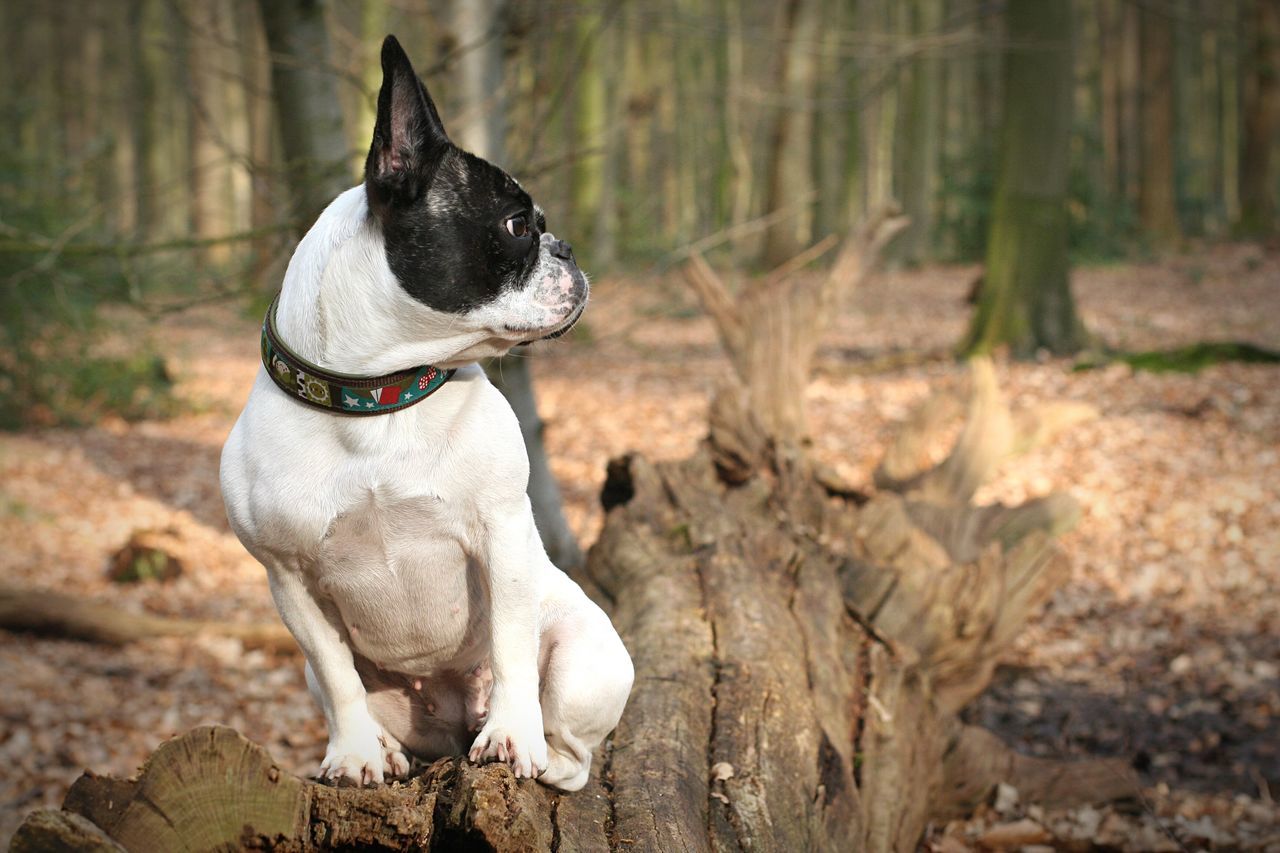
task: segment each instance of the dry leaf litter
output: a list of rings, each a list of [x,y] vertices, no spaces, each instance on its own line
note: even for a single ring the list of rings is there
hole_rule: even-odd
[[[1071,580],[1007,653],[992,688],[966,712],[1028,753],[1051,756],[1118,755],[1132,759],[1148,786],[1140,803],[1049,812],[1007,790],[969,819],[933,828],[924,845],[931,850],[1110,848],[1119,850],[1280,849],[1280,643],[1280,367],[1224,364],[1190,375],[1135,372],[1121,365],[1080,373],[1061,360],[997,366],[1002,389],[1014,404],[1059,398],[1090,403],[1101,416],[1004,465],[977,499],[1010,502],[1065,489],[1082,502],[1084,519],[1062,542],[1073,567]],[[164,344],[190,411],[174,420],[0,436],[0,575],[6,583],[95,597],[129,610],[206,619],[276,620],[262,571],[227,528],[217,484],[218,453],[257,369],[257,321],[228,308],[208,308],[136,332]],[[156,639],[118,649],[0,632],[0,844],[32,808],[56,805],[82,770],[128,776],[163,739],[205,722],[233,725],[299,774],[313,773],[324,751],[324,724],[304,686],[299,658],[246,650],[234,639]],[[661,460],[685,457],[703,436],[709,390],[729,369],[690,294],[671,279],[598,282],[584,328],[532,355],[546,438],[571,524],[585,543],[594,539],[603,521],[597,500],[608,458],[633,450]],[[808,398],[816,455],[853,485],[870,491],[870,474],[900,421],[935,389],[963,388],[964,370],[947,353],[964,328],[971,267],[888,273],[864,289],[824,343]],[[1073,281],[1085,322],[1099,338],[1125,349],[1164,348],[1214,338],[1280,346],[1280,258],[1253,247],[1225,247],[1162,263],[1079,269]],[[108,577],[109,558],[139,530],[165,530],[185,571],[171,581],[116,584]]]

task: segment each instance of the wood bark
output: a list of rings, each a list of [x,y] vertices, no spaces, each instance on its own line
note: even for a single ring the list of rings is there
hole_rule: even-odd
[[[912,222],[895,245],[895,255],[908,263],[919,263],[930,254],[934,223],[934,197],[941,139],[940,126],[940,92],[942,84],[942,64],[935,48],[926,48],[912,63],[901,121],[904,156],[898,164],[900,193],[903,210]],[[924,40],[938,35],[943,23],[943,5],[941,0],[915,0],[910,9],[911,29],[914,38]]]
[[[574,33],[583,60],[573,77],[571,122],[569,140],[574,159],[570,176],[571,196],[569,224],[575,242],[589,254],[599,239],[599,215],[601,199],[604,192],[601,148],[608,130],[606,118],[607,98],[603,66],[609,62],[607,56],[602,63],[596,56],[602,47],[596,44],[601,35],[606,13],[599,9],[584,10],[576,18]]]
[[[1245,103],[1243,112],[1244,134],[1239,177],[1240,216],[1237,226],[1238,232],[1246,236],[1263,236],[1275,233],[1277,222],[1277,174],[1274,153],[1280,128],[1280,0],[1255,0],[1251,30],[1254,46],[1252,78],[1244,89]]]
[[[1178,218],[1175,189],[1173,62],[1173,32],[1169,8],[1165,6],[1143,5],[1140,14],[1141,132],[1141,177],[1139,195],[1139,207],[1142,224],[1150,239],[1160,245],[1168,245],[1178,241],[1181,231]]]
[[[870,497],[832,495],[801,458],[775,443],[751,414],[718,397],[708,442],[687,461],[655,464],[635,455],[611,463],[602,499],[608,511],[604,530],[578,580],[609,610],[636,663],[637,683],[620,725],[597,756],[588,786],[575,794],[557,794],[498,765],[476,767],[458,758],[439,760],[400,782],[372,789],[330,788],[286,774],[260,749],[226,728],[200,728],[162,745],[132,782],[86,774],[71,789],[61,810],[35,812],[14,836],[13,849],[128,850],[246,848],[294,851],[358,846],[364,849],[623,850],[912,850],[928,822],[967,812],[1003,781],[1045,804],[1096,802],[1134,794],[1134,776],[1120,760],[1065,764],[1015,755],[988,733],[960,723],[955,713],[986,686],[999,655],[1067,574],[1051,539],[1079,513],[1073,500],[1057,494],[1017,507],[971,505],[977,481],[1016,446],[1021,416],[1007,410],[987,366],[979,365],[968,407],[970,420],[950,457],[935,469],[911,470],[912,445],[933,440],[928,418],[916,417],[895,446],[897,484]]]
[[[241,63],[245,77],[245,105],[248,126],[247,171],[249,178],[249,225],[252,230],[268,229],[280,222],[284,216],[286,190],[278,179],[279,133],[271,97],[271,58],[257,4],[245,2],[238,7],[238,28],[242,34]],[[289,236],[286,231],[263,235],[249,244],[250,262],[249,276],[255,290],[269,297],[273,295],[283,277],[289,256]],[[366,127],[374,126],[371,118]]]
[[[581,565],[583,558],[582,551],[564,516],[561,492],[550,466],[543,438],[545,426],[538,410],[528,356],[518,353],[506,356],[489,364],[486,369],[487,374],[511,405],[519,422],[530,464],[528,491],[538,531],[553,563],[565,570]]]
[[[1218,39],[1223,48],[1218,51],[1217,75],[1218,97],[1220,105],[1219,132],[1217,147],[1220,156],[1222,207],[1227,222],[1237,222],[1240,212],[1239,184],[1240,180],[1240,146],[1241,117],[1240,78],[1242,65],[1240,52],[1235,46],[1239,43],[1243,0],[1230,0],[1219,5],[1221,12],[1218,34]]]
[[[1111,199],[1122,198],[1121,163],[1120,159],[1121,145],[1120,96],[1121,88],[1120,65],[1121,58],[1120,41],[1122,14],[1118,0],[1102,0],[1097,5],[1099,44],[1098,54],[1099,90],[1100,111],[1099,116],[1104,178],[1106,192]]]
[[[198,239],[210,239],[234,232],[233,168],[235,158],[242,155],[233,142],[233,124],[243,123],[243,103],[237,114],[229,100],[231,87],[227,77],[235,78],[234,55],[226,46],[234,41],[229,26],[232,7],[194,1],[183,7],[184,19],[189,28],[187,57],[189,90],[185,93],[192,107],[189,116],[189,173],[192,210],[192,233]],[[231,247],[222,243],[202,249],[200,255],[206,263],[225,264],[231,257]]]
[[[128,88],[131,96],[127,111],[130,153],[132,161],[128,170],[131,184],[128,189],[133,208],[130,229],[134,241],[143,242],[150,238],[156,214],[151,196],[155,189],[151,172],[158,126],[154,118],[158,97],[158,92],[146,45],[147,3],[143,0],[130,0],[126,14],[126,31],[131,59],[125,67],[129,75]]]
[[[764,214],[776,211],[809,194],[813,181],[811,171],[811,136],[813,125],[814,60],[812,47],[817,35],[817,9],[815,0],[787,0],[779,9],[778,67],[775,85],[777,103],[772,112],[766,155]],[[812,205],[806,204],[794,216],[778,222],[766,230],[761,259],[766,267],[776,266],[797,254],[809,241],[812,228]]]
[[[751,280],[735,296],[700,254],[694,251],[683,271],[713,321],[739,382],[720,393],[743,396],[742,404],[755,410],[769,435],[785,445],[800,445],[808,436],[803,397],[820,337],[849,297],[874,270],[882,250],[909,222],[892,208],[884,208],[847,239],[827,275],[801,273],[805,266],[833,247],[837,241],[834,234],[798,254],[767,275]]]
[[[1130,3],[1122,3],[1120,29],[1118,36],[1119,94],[1120,99],[1119,120],[1120,164],[1122,185],[1125,197],[1136,210],[1139,204],[1141,165],[1141,63],[1140,26],[1141,6]]]
[[[1006,10],[1009,45],[1004,72],[1004,117],[999,150],[999,168],[987,252],[985,278],[978,304],[962,349],[979,354],[1007,345],[1016,357],[1031,357],[1041,348],[1060,354],[1073,353],[1085,344],[1085,334],[1071,295],[1067,252],[1068,222],[1066,199],[1069,172],[1073,90],[1072,7],[1067,3],[1042,3],[1037,0],[1010,0]]]
[[[345,135],[336,73],[331,60],[330,43],[325,20],[325,4],[320,0],[258,0],[271,60],[271,88],[280,130],[283,156],[298,234],[304,233],[330,201],[355,184]]]

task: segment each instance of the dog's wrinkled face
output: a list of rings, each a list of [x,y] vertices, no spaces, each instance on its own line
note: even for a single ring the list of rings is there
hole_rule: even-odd
[[[489,162],[459,149],[449,141],[432,100],[394,37],[388,37],[382,48],[383,78],[373,139],[366,165],[365,184],[371,214],[381,226],[388,265],[403,289],[416,300],[434,311],[452,315],[461,326],[484,331],[513,345],[565,333],[580,316],[588,295],[588,282],[574,260],[570,247],[547,232],[543,213],[513,178]]]

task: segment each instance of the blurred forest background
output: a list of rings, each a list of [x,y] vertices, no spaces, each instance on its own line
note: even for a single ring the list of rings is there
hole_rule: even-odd
[[[592,308],[569,336],[505,364],[505,377],[536,376],[549,471],[561,489],[570,552],[600,533],[606,461],[634,450],[659,461],[689,457],[707,434],[710,391],[734,364],[687,269],[699,257],[736,297],[779,281],[829,281],[841,240],[894,204],[911,223],[884,251],[885,273],[847,286],[854,298],[816,323],[794,395],[808,453],[856,494],[877,494],[876,468],[896,434],[938,399],[961,400],[968,373],[958,355],[995,352],[999,386],[1015,404],[1058,398],[1089,412],[1068,434],[997,469],[973,500],[1011,505],[1066,490],[1081,504],[1080,526],[1062,538],[1071,577],[1001,657],[990,688],[964,714],[1038,757],[1122,756],[1143,778],[1142,807],[1088,809],[1060,817],[1053,843],[1099,839],[1111,849],[1274,849],[1280,838],[1280,667],[1280,211],[1280,0],[549,0],[0,0],[0,538],[0,614],[9,586],[96,599],[146,630],[150,618],[279,627],[263,573],[229,531],[217,485],[218,453],[258,369],[257,330],[297,240],[329,199],[358,182],[372,131],[382,36],[396,33],[428,86],[453,139],[519,177],[593,278]],[[228,723],[265,746],[292,772],[313,772],[325,733],[294,656],[228,634],[148,637],[119,646],[0,631],[0,841],[32,807],[57,804],[83,768],[128,776],[163,737],[206,722]],[[969,849],[986,824],[1029,817],[1057,828],[1059,818],[1006,801],[931,849]]]
[[[1086,0],[1043,3],[1011,35],[1003,4],[979,0],[789,0],[784,4],[683,0],[667,2],[445,3],[336,0],[329,4],[137,0],[85,3],[6,0],[0,12],[3,34],[0,263],[4,358],[0,358],[0,420],[9,425],[70,418],[63,397],[82,398],[76,382],[93,382],[108,409],[163,407],[163,370],[146,352],[102,361],[93,371],[34,370],[53,350],[84,359],[96,306],[123,303],[154,317],[197,302],[247,297],[259,303],[276,288],[293,242],[335,191],[357,182],[367,145],[379,76],[376,52],[382,35],[394,31],[421,56],[422,72],[456,136],[521,176],[592,272],[650,267],[707,235],[728,234],[713,257],[742,267],[773,268],[829,234],[841,234],[892,198],[913,221],[892,252],[900,263],[982,260],[991,231],[1004,111],[1051,107],[1008,131],[1027,139],[1030,172],[1058,170],[1055,137],[1065,143],[1063,201],[1072,258],[1105,261],[1186,247],[1192,241],[1275,236],[1280,156],[1280,13],[1274,0]],[[1032,61],[1065,54],[1069,90],[1064,100],[1043,77],[1018,92],[1005,92],[1002,64],[1011,51]],[[460,72],[469,53],[483,55],[478,79]],[[1067,351],[1085,343],[1078,337],[1047,342]]]

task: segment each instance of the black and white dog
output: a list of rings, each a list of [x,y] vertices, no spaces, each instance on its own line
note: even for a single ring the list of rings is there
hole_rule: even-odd
[[[633,682],[632,661],[607,616],[546,556],[526,495],[528,463],[516,417],[475,361],[568,330],[584,309],[589,288],[567,245],[546,231],[544,215],[505,171],[451,144],[430,97],[394,36],[386,38],[382,53],[383,81],[364,183],[338,196],[299,243],[264,335],[264,366],[222,453],[221,482],[228,515],[238,537],[268,571],[274,602],[305,654],[307,682],[323,709],[330,736],[321,776],[364,783],[408,772],[408,754],[426,759],[467,751],[472,761],[507,761],[515,774],[576,791],[587,779],[593,752],[618,722]]]

